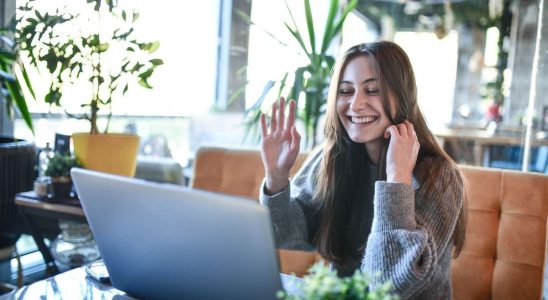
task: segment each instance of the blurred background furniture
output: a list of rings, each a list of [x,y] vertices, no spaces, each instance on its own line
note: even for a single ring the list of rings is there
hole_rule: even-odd
[[[183,167],[171,157],[164,157],[150,156],[138,155],[137,162],[136,172],[134,177],[156,182],[165,183],[169,183],[181,185],[185,185],[185,180],[183,176]]]
[[[488,167],[521,170],[521,164],[523,160],[523,146],[525,139],[525,132],[519,131],[505,131],[489,132],[488,130],[480,129],[448,128],[434,133],[440,144],[449,155],[456,161],[461,164],[465,164]],[[532,151],[530,156],[531,162],[529,170],[533,172],[538,172],[545,173],[546,171],[548,156],[548,138],[544,135],[542,135],[538,132],[533,135],[531,142]]]
[[[521,170],[524,153],[524,150],[522,146],[494,146],[489,149],[489,167],[505,169]],[[548,174],[548,146],[542,146],[538,147],[531,148],[531,160],[528,171]]]
[[[460,256],[452,263],[453,299],[541,299],[546,255],[548,200],[548,176],[539,174],[470,166],[459,166],[470,187],[470,197],[468,205],[469,217],[465,244]],[[259,186],[265,176],[259,150],[212,147],[203,147],[198,150],[194,167],[194,175],[191,186],[197,188],[258,199]],[[281,272],[303,276],[312,264],[321,258],[319,254],[314,252],[292,251],[280,249],[279,254]],[[302,153],[292,173],[301,165],[305,157]]]
[[[82,208],[78,204],[78,202],[69,204],[65,203],[52,203],[46,202],[35,195],[33,191],[20,193],[15,196],[15,203],[18,207],[20,217],[32,235],[33,239],[42,255],[49,275],[55,275],[59,273],[59,269],[55,262],[50,249],[45,243],[44,240],[47,229],[42,226],[38,223],[36,218],[45,218],[57,222],[60,220],[68,220],[80,222],[87,222]],[[48,238],[53,241],[53,236]]]

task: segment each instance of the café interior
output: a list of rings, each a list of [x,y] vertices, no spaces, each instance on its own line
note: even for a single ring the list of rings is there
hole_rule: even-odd
[[[439,144],[462,170],[470,187],[469,220],[464,250],[452,267],[453,293],[455,299],[547,299],[546,273],[548,203],[548,80],[548,9],[543,0],[324,0],[306,1],[216,0],[187,3],[166,1],[83,1],[1,0],[0,21],[14,31],[2,34],[2,43],[18,45],[10,50],[18,59],[3,63],[2,76],[0,119],[0,295],[12,295],[16,299],[29,299],[38,295],[53,300],[68,294],[41,284],[39,293],[33,286],[81,268],[101,258],[73,187],[66,196],[55,196],[48,167],[59,152],[70,155],[78,151],[76,134],[89,131],[93,99],[99,100],[95,131],[137,136],[129,173],[111,172],[150,181],[247,197],[256,201],[264,173],[260,155],[259,114],[266,113],[280,95],[297,101],[296,128],[302,135],[299,159],[301,163],[314,148],[322,145],[326,106],[325,99],[333,60],[352,45],[380,40],[394,41],[408,53],[416,76],[419,107]],[[322,258],[316,253],[298,253],[279,249],[280,272],[305,277],[309,266]],[[86,41],[98,50],[88,61],[85,56],[58,54],[73,38],[91,30],[101,32]],[[144,52],[146,63],[131,62],[127,49],[98,41],[110,33],[118,41],[132,35],[131,43]],[[11,97],[7,78],[18,78],[24,107]],[[109,76],[93,75],[121,61],[127,63]],[[51,34],[63,26],[56,17],[64,16],[74,30]],[[122,17],[123,27],[105,17],[94,19],[93,13]],[[113,297],[93,290],[82,298]],[[82,239],[70,240],[70,235],[81,235]]]

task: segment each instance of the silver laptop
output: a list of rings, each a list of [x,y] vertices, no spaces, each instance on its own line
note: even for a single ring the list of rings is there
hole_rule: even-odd
[[[71,172],[81,203],[114,287],[138,298],[151,299],[276,299],[276,293],[282,288],[269,214],[266,208],[253,201],[246,199],[167,184],[161,184],[81,169],[73,168]]]

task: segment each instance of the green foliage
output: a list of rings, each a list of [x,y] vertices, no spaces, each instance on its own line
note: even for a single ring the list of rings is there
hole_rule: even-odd
[[[17,109],[30,130],[34,132],[31,116],[28,110],[27,101],[23,89],[28,90],[31,96],[35,97],[34,92],[25,67],[22,63],[20,59],[18,46],[13,39],[15,29],[14,25],[0,30],[0,89],[1,99],[4,103],[8,116],[13,118],[13,108]],[[17,68],[20,72],[15,72]]]
[[[390,293],[392,288],[392,283],[388,282],[373,290],[369,290],[369,285],[370,279],[368,275],[360,271],[356,271],[353,276],[341,278],[337,276],[336,272],[332,270],[326,265],[319,261],[309,269],[309,275],[304,276],[301,282],[297,284],[302,292],[300,295],[290,295],[284,291],[278,292],[278,297],[287,300],[382,300],[392,300],[399,299],[399,297]]]
[[[74,167],[78,167],[82,165],[78,161],[74,156],[57,153],[56,152],[50,160],[49,160],[47,168],[45,172],[45,176],[55,177],[66,176],[70,176],[70,170]]]
[[[452,27],[456,24],[464,24],[471,27],[486,29],[496,25],[497,21],[500,17],[499,12],[490,12],[491,1],[468,0],[464,1],[391,1],[361,0],[356,9],[380,28],[383,17],[389,17],[394,23],[395,29],[404,31],[409,30],[431,30],[437,33],[440,38],[444,37],[447,33],[443,27],[447,26]],[[451,14],[453,24],[445,24],[447,14]],[[501,0],[499,1],[509,2],[509,0]],[[410,10],[409,7],[415,7]]]
[[[280,86],[278,95],[282,95],[286,87],[288,78],[293,78],[293,82],[289,84],[289,92],[285,95],[287,99],[295,99],[297,103],[297,118],[304,123],[306,147],[310,148],[315,146],[318,127],[320,119],[326,111],[325,107],[328,87],[335,58],[327,52],[329,47],[333,45],[341,31],[346,17],[357,5],[358,0],[350,0],[342,10],[338,0],[331,0],[325,24],[325,31],[321,34],[315,29],[309,0],[304,0],[306,24],[306,30],[298,28],[291,10],[287,6],[291,19],[291,24],[284,23],[286,28],[299,45],[308,60],[307,64],[296,69],[292,72],[287,73],[278,81]],[[261,107],[267,94],[275,85],[276,81],[270,81],[266,85],[262,94],[253,106],[245,112],[246,136],[250,133],[258,134],[257,128],[261,112]],[[319,50],[315,41],[321,37]]]
[[[140,15],[136,12],[129,12],[117,8],[112,0],[86,0],[87,11],[72,12],[68,7],[57,8],[54,13],[37,10],[37,0],[29,0],[26,4],[18,8],[17,31],[17,39],[21,47],[21,51],[29,57],[31,65],[35,67],[45,66],[50,74],[41,78],[49,81],[49,90],[44,99],[48,104],[62,107],[63,93],[65,88],[81,78],[87,79],[92,85],[89,95],[82,94],[81,104],[88,112],[78,116],[67,113],[71,117],[88,120],[91,126],[90,133],[100,132],[97,126],[98,112],[102,109],[108,109],[108,121],[110,121],[112,102],[115,97],[123,95],[128,91],[131,83],[135,82],[146,88],[152,88],[148,81],[156,67],[163,64],[163,60],[150,56],[159,48],[159,42],[143,42],[135,38],[134,25]],[[105,19],[110,21],[111,26],[104,28],[99,27]],[[117,56],[108,56],[113,52]],[[108,122],[104,132],[108,131]],[[88,24],[85,29],[82,24]],[[102,6],[103,2],[109,5]],[[111,58],[107,62],[106,57]]]

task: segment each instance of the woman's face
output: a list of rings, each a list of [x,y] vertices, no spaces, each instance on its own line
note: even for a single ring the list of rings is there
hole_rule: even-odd
[[[339,84],[337,99],[337,109],[338,115],[351,140],[357,143],[371,143],[381,145],[385,129],[392,124],[383,108],[382,99],[380,95],[379,83],[376,79],[367,56],[361,55],[350,60],[344,69]],[[389,99],[392,111],[395,112],[395,100],[389,90]]]

